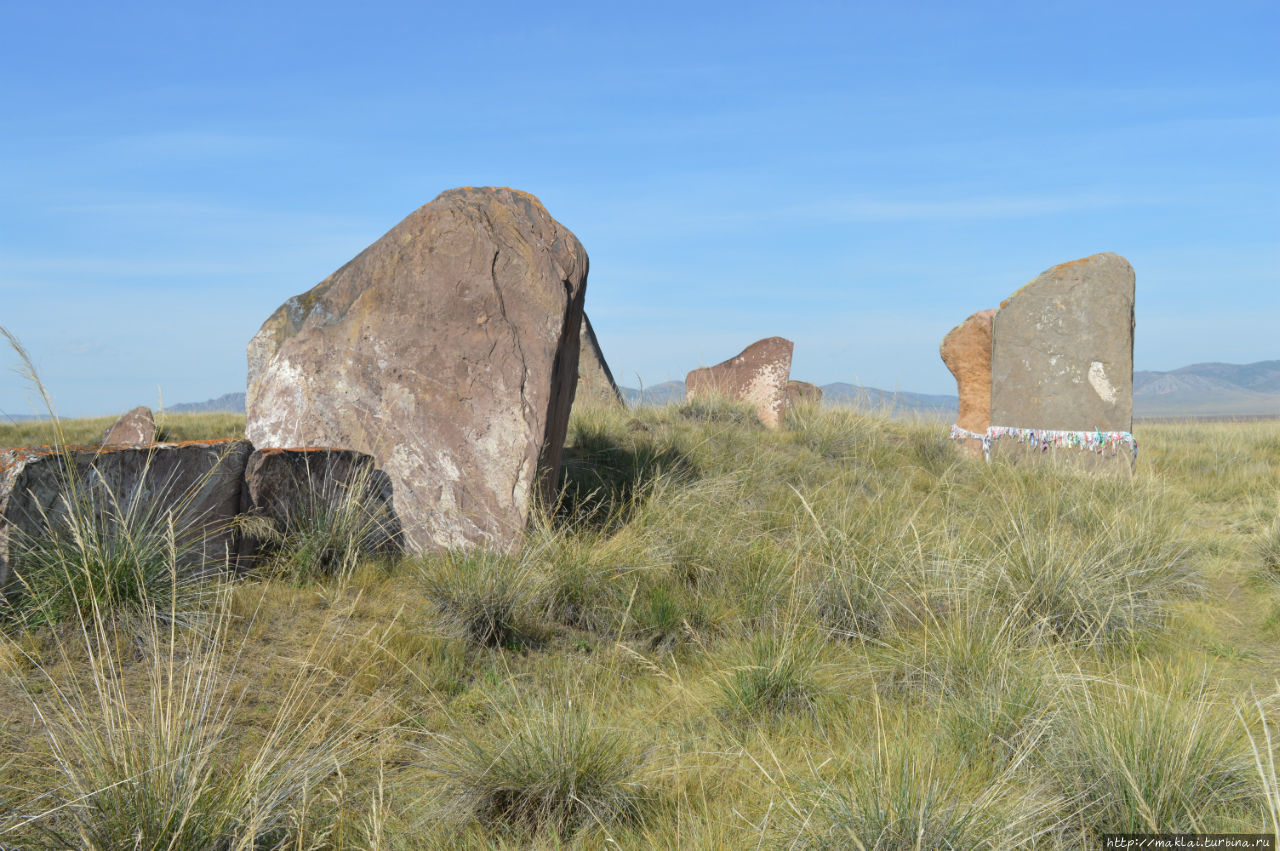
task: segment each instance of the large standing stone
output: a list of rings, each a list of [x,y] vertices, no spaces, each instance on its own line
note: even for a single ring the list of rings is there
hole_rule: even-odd
[[[94,505],[107,508],[106,517],[137,498],[139,509],[172,514],[181,549],[178,567],[188,573],[200,574],[222,570],[237,550],[231,521],[239,511],[245,465],[252,448],[248,442],[221,440],[125,447],[22,448],[0,453],[0,591],[12,591],[11,561],[25,541],[44,534],[50,522],[58,524],[65,515],[73,493]]]
[[[781,337],[771,337],[753,343],[736,356],[717,365],[693,370],[686,377],[686,398],[692,400],[700,397],[721,396],[731,400],[748,402],[754,406],[761,422],[768,428],[780,428],[786,404],[786,391],[794,343]]]
[[[243,514],[267,521],[284,537],[304,535],[319,521],[343,537],[354,536],[359,549],[370,554],[387,554],[399,552],[401,528],[393,503],[393,489],[389,477],[376,467],[372,456],[350,450],[322,448],[260,449],[253,452],[246,463],[240,508]],[[241,555],[247,561],[257,557],[261,550],[268,548],[265,540],[246,534],[241,540]]]
[[[139,406],[122,415],[112,426],[105,431],[100,442],[103,446],[126,445],[143,445],[155,442],[157,430],[152,412],[147,406]]]
[[[486,545],[510,550],[520,543],[535,492],[550,501],[554,495],[578,367],[579,333],[588,267],[586,251],[571,232],[553,219],[533,195],[506,188],[464,188],[447,191],[416,211],[318,286],[285,302],[263,325],[248,347],[247,434],[257,447],[336,446],[369,453],[391,481],[407,548],[418,550]]]
[[[1052,267],[1003,302],[993,322],[991,426],[1079,432],[1130,432],[1132,427],[1132,394],[1135,275],[1128,261],[1114,253],[1104,253]],[[1069,448],[1058,454],[1082,457],[1093,453]],[[1127,446],[1112,455],[1130,459]],[[1014,441],[998,440],[992,447],[1010,445]]]
[[[997,310],[989,309],[974,313],[950,331],[944,338],[940,347],[941,358],[955,378],[959,397],[959,413],[956,423],[960,428],[975,434],[985,434],[991,423],[991,392],[992,326]],[[969,455],[978,456],[983,454],[982,441],[968,437],[961,444]]]
[[[575,395],[575,404],[587,403],[592,404],[617,405],[625,407],[625,403],[601,350],[595,334],[586,314],[584,312],[581,324],[577,387]]]

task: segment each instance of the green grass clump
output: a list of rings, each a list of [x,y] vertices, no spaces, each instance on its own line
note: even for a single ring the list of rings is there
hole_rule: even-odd
[[[677,415],[683,419],[694,423],[724,425],[753,429],[763,428],[753,405],[729,400],[719,396],[711,395],[691,399],[676,407]]]
[[[911,520],[915,513],[913,496],[903,488],[881,493],[873,500],[854,499],[841,502],[819,501],[815,513],[800,519],[812,521],[816,532],[801,545],[802,558],[807,562],[803,594],[811,603],[817,616],[835,638],[876,642],[891,634],[900,625],[918,622],[921,609],[928,606],[929,591],[926,585],[926,543]],[[805,511],[815,511],[802,496]]]
[[[178,566],[201,551],[201,533],[139,488],[130,494],[119,496],[100,483],[67,488],[58,510],[45,515],[43,528],[36,534],[16,532],[14,582],[7,614],[27,626],[137,614],[164,615],[172,612],[186,617],[197,605],[200,584],[180,572]]]
[[[1161,625],[1170,605],[1200,588],[1199,577],[1187,558],[1185,507],[1150,487],[1117,479],[1090,480],[1079,474],[1066,473],[1066,481],[1047,472],[1034,478],[1006,468],[993,472],[1004,514],[993,519],[990,543],[982,554],[981,580],[996,598],[1034,624],[1042,624],[1064,640],[1100,647],[1129,643]]]
[[[1060,687],[1055,655],[1043,636],[1011,617],[1000,618],[989,601],[969,597],[955,615],[931,622],[927,627],[868,653],[868,661],[877,675],[880,691],[897,695],[906,702],[937,718],[959,752],[982,755],[999,765],[1042,742]]]
[[[819,780],[790,804],[794,816],[782,825],[792,837],[786,847],[810,849],[993,849],[1043,847],[1060,829],[1053,812],[1064,803],[1043,791],[1041,783],[1020,773],[1020,763],[1028,751],[1021,751],[1015,763],[985,777],[939,744],[940,731],[929,727],[918,731],[909,727],[888,729],[877,714],[873,746],[861,748],[836,779]]]
[[[46,423],[54,450],[56,495],[47,503],[9,508],[15,518],[25,512],[26,524],[11,519],[5,522],[13,577],[0,600],[0,618],[19,621],[29,627],[43,623],[169,613],[185,617],[199,595],[197,576],[222,572],[226,564],[204,564],[204,537],[219,530],[202,525],[203,518],[193,516],[192,504],[213,472],[208,472],[186,492],[178,492],[169,482],[153,480],[150,457],[146,461],[137,483],[127,490],[114,489],[95,465],[96,461],[72,450],[67,432],[85,428],[84,422],[67,424],[56,417],[51,400],[26,350],[8,330],[0,329],[20,359],[20,371],[38,392],[51,419]]]
[[[61,663],[59,674],[38,666],[39,689],[17,682],[27,694],[48,752],[37,781],[41,790],[0,823],[0,836],[14,835],[36,847],[81,848],[109,851],[122,848],[168,848],[249,849],[292,847],[306,823],[315,790],[364,750],[358,735],[363,713],[344,706],[344,690],[314,667],[282,684],[280,708],[251,741],[235,736],[234,722],[243,711],[244,691],[236,685],[236,658],[225,657],[231,622],[225,594],[219,594],[209,631],[199,636],[163,627],[153,618],[124,642],[100,623],[80,623],[77,634],[57,645]]]
[[[1280,579],[1280,510],[1277,510],[1270,521],[1259,533],[1254,546],[1255,553],[1261,567],[1263,575],[1273,579]],[[1280,500],[1276,501],[1280,507]]]
[[[1277,698],[1280,694],[1280,682],[1268,697],[1251,696],[1247,706],[1240,710],[1239,717],[1246,730],[1259,779],[1266,817],[1267,826],[1273,834],[1280,835],[1280,774],[1276,766],[1277,743],[1272,733],[1273,722]]]
[[[524,832],[548,831],[564,838],[587,826],[607,827],[636,820],[650,792],[642,776],[647,754],[637,745],[632,731],[617,729],[574,702],[555,703],[527,702],[497,711],[493,720],[477,730],[444,737],[430,751],[429,771],[443,782],[442,800],[453,812],[492,826]]]
[[[443,617],[459,632],[477,645],[488,647],[520,646],[532,643],[540,632],[540,615],[546,609],[547,591],[546,577],[530,553],[514,556],[478,548],[470,551],[452,551],[423,561],[419,568],[427,596],[434,602]]]
[[[367,457],[346,464],[330,459],[313,470],[308,456],[304,458],[303,468],[293,482],[293,489],[273,510],[274,517],[241,516],[240,531],[255,538],[263,552],[260,568],[271,574],[301,582],[325,578],[347,579],[363,559],[398,554],[400,526],[382,492],[391,488]]]
[[[831,689],[824,681],[831,675],[823,659],[823,644],[813,636],[784,627],[776,632],[761,633],[730,653],[728,670],[720,678],[715,703],[721,715],[734,722],[752,722],[765,721],[776,715],[814,711],[818,700]]]
[[[1152,672],[1139,667],[1135,681],[1088,680],[1066,694],[1065,704],[1052,732],[1050,765],[1065,794],[1079,802],[1080,821],[1092,832],[1227,832],[1247,826],[1261,803],[1258,782],[1245,731],[1232,705],[1217,694],[1204,673],[1190,674],[1175,669]]]
[[[575,407],[567,446],[562,460],[561,497],[553,512],[561,521],[576,525],[615,528],[626,521],[659,481],[688,481],[697,478],[697,471],[686,454],[670,444],[655,442],[642,431],[618,429],[615,420],[622,411],[609,407]]]

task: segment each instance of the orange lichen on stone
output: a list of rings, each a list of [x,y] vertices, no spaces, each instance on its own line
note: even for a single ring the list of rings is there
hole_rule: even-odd
[[[25,456],[29,459],[49,456],[65,452],[78,454],[82,453],[100,455],[140,449],[165,448],[177,448],[189,446],[208,446],[212,447],[237,443],[242,439],[208,439],[177,442],[165,442],[146,444],[137,446],[125,445],[114,445],[104,446],[93,444],[82,444],[66,445],[44,444],[36,446],[19,447],[6,450],[0,456],[0,471],[8,469],[19,455]]]
[[[978,434],[985,433],[990,424],[992,329],[996,310],[992,309],[974,313],[947,334],[940,347],[941,358],[956,379],[959,402],[959,408],[956,423],[961,429]],[[962,445],[968,453],[976,457],[983,454],[982,442],[967,438]]]
[[[177,442],[172,442],[148,444],[147,447],[159,446],[170,447],[179,447],[199,445],[216,446],[214,445],[230,444],[240,442],[244,438],[226,438],[220,439],[192,440]]]
[[[1052,267],[1048,272],[1052,273],[1056,276],[1091,259],[1091,257],[1087,257],[1065,262]]]

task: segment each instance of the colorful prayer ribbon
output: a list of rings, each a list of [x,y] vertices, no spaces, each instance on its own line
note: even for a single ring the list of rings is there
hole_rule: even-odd
[[[1128,445],[1136,462],[1138,446],[1132,433],[1125,431],[1104,431],[1097,429],[1090,431],[1068,431],[997,426],[989,427],[984,434],[972,432],[952,424],[950,438],[959,440],[972,439],[981,441],[985,457],[989,459],[991,446],[994,441],[1003,438],[1014,438],[1017,442],[1028,444],[1033,451],[1047,452],[1050,447],[1084,449],[1101,454],[1108,450],[1118,451],[1121,445]]]

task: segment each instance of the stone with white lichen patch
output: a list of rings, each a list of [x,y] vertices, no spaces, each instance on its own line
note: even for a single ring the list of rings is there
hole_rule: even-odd
[[[686,376],[686,398],[691,400],[703,397],[717,396],[753,404],[760,420],[766,427],[774,429],[780,427],[786,406],[786,388],[788,383],[794,343],[781,337],[771,337],[753,343],[736,356],[714,366],[694,370]]]
[[[128,445],[143,445],[155,442],[157,435],[157,431],[152,411],[147,406],[139,406],[122,415],[112,426],[105,431],[100,443],[105,446]]]
[[[1052,267],[1004,301],[992,323],[991,426],[1074,431],[1131,432],[1133,413],[1133,362],[1135,275],[1130,263],[1115,253],[1103,253]]]
[[[589,261],[581,243],[531,195],[507,188],[464,188],[447,191],[415,212],[316,287],[285,302],[264,324],[248,346],[247,434],[258,448],[341,447],[369,453],[391,481],[406,548],[417,551],[483,545],[510,550],[519,545],[534,498],[553,498],[578,368],[579,334]]]

